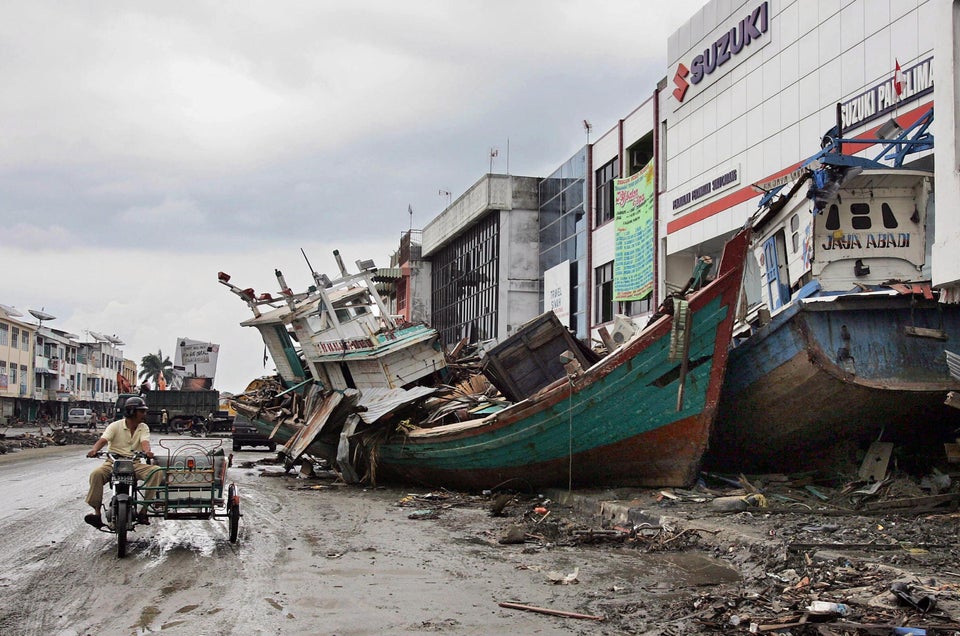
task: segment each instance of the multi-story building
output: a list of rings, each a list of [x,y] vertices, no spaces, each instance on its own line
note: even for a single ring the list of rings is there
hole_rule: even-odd
[[[120,374],[124,379],[131,390],[137,386],[137,365],[135,361],[124,358],[122,361]],[[129,391],[120,391],[123,392],[131,392]]]
[[[444,344],[451,345],[466,337],[471,342],[505,338],[525,322],[538,315],[540,301],[540,280],[537,256],[539,240],[538,209],[539,178],[492,174],[483,177],[423,228],[422,255],[431,262],[431,326],[437,329]]]
[[[112,413],[119,393],[117,378],[121,371],[123,360],[121,347],[124,343],[114,336],[104,336],[98,333],[91,333],[92,342],[81,342],[77,359],[78,383],[80,390],[80,401],[101,413]]]
[[[877,139],[882,126],[894,120],[904,130],[932,108],[937,97],[935,122],[937,203],[958,202],[956,107],[957,103],[957,37],[960,9],[956,0],[754,0],[747,2],[712,0],[668,39],[669,85],[659,93],[659,162],[660,258],[667,281],[682,281],[696,255],[718,253],[724,241],[751,216],[763,191],[785,180],[804,160],[820,150],[822,137],[841,120],[844,139]],[[957,215],[937,214],[933,264],[934,283],[960,281],[960,261],[955,256],[960,235]],[[904,166],[934,169],[934,150],[910,156]],[[879,150],[874,142],[855,145],[856,154],[873,158]]]
[[[956,0],[822,0],[818,2],[711,0],[668,39],[669,77],[650,89],[652,96],[586,148],[586,166],[578,172],[580,158],[571,159],[541,184],[541,272],[544,276],[544,308],[558,309],[580,338],[609,323],[615,314],[644,315],[670,291],[685,285],[699,256],[719,256],[726,240],[751,217],[763,192],[787,178],[805,159],[819,151],[822,136],[837,123],[838,104],[845,138],[877,139],[880,127],[892,120],[905,129],[938,103],[933,130],[937,148],[911,156],[905,166],[935,170],[939,208],[951,210],[960,205],[960,155],[957,126],[960,103],[960,3]],[[653,294],[620,303],[614,289],[621,261],[614,218],[618,180],[637,174],[649,160],[654,177],[654,225],[649,244],[632,266],[654,271]],[[932,251],[932,280],[945,291],[940,299],[960,303],[960,216],[938,214]],[[857,153],[872,157],[878,152],[874,142],[857,145]],[[583,215],[577,206],[582,173],[585,198]],[[576,237],[588,226],[589,238],[584,251]],[[893,86],[898,67],[900,88]],[[572,197],[557,197],[562,189]]]
[[[30,404],[34,389],[34,381],[32,371],[33,344],[37,328],[21,319],[23,314],[9,307],[0,306],[0,421],[9,422],[15,419],[27,419]]]
[[[78,337],[61,330],[40,326],[37,331],[35,353],[33,361],[34,388],[32,397],[36,404],[34,408],[37,414],[51,419],[65,421],[68,409],[79,400],[76,365],[79,346]]]

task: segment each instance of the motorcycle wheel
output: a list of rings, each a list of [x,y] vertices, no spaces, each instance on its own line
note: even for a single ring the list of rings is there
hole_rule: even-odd
[[[236,544],[238,536],[240,513],[239,502],[237,495],[236,487],[232,485],[228,488],[229,514],[229,541]]]
[[[117,552],[118,558],[125,558],[127,551],[127,526],[129,513],[126,502],[118,502],[116,510],[115,523],[117,538]]]

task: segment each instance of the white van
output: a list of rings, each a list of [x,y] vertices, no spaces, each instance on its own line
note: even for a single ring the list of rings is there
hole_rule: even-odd
[[[69,410],[68,415],[67,424],[71,426],[85,426],[88,428],[94,428],[96,423],[94,414],[92,410],[87,408],[73,408]]]

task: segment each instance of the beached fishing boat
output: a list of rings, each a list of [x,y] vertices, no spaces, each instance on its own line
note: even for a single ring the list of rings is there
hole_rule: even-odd
[[[334,252],[341,276],[333,280],[310,269],[315,284],[304,292],[292,293],[279,269],[274,272],[281,290],[274,295],[241,288],[230,282],[230,276],[221,272],[217,279],[249,307],[254,317],[240,324],[257,329],[277,368],[279,383],[272,387],[256,385],[234,400],[234,406],[248,417],[262,434],[285,446],[281,451],[291,462],[305,452],[333,462],[349,413],[369,407],[358,403],[362,391],[379,397],[386,390],[397,405],[423,397],[423,392],[407,393],[403,388],[427,382],[445,369],[446,361],[436,331],[421,324],[399,324],[389,313],[374,285],[376,270],[371,261],[358,261],[359,273],[349,274],[338,252]]]
[[[940,303],[938,291],[932,288],[930,271],[934,205],[932,172],[899,167],[910,150],[930,149],[933,139],[925,133],[933,114],[902,134],[894,166],[840,153],[844,140],[839,139],[806,162],[786,191],[766,196],[754,223],[753,274],[744,277],[747,310],[737,325],[708,462],[720,470],[785,471],[811,467],[819,460],[831,459],[829,451],[845,443],[865,447],[876,440],[937,448],[957,425],[956,413],[943,404],[948,391],[960,389],[960,381],[950,375],[945,346],[960,339],[960,305]],[[877,160],[892,153],[888,145]]]
[[[573,351],[563,357],[569,374],[500,410],[468,421],[363,438],[377,481],[389,480],[464,489],[529,488],[548,486],[686,486],[695,480],[711,429],[721,387],[748,242],[748,230],[736,234],[727,244],[715,279],[677,304],[674,317],[663,315],[592,366],[581,368]]]

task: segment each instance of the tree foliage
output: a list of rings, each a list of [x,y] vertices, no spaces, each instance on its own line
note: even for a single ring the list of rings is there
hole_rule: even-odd
[[[156,389],[160,375],[162,372],[165,383],[169,386],[173,377],[173,366],[169,357],[164,357],[161,349],[155,354],[146,354],[141,360],[141,369],[138,376],[141,380],[150,380]]]

